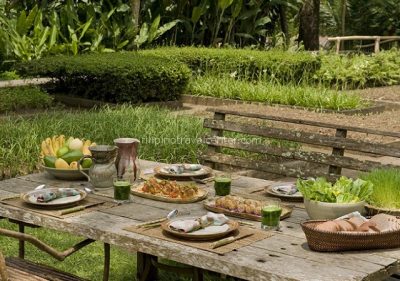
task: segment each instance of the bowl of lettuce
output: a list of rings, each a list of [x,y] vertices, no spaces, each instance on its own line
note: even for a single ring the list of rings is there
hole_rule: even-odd
[[[324,178],[298,179],[296,185],[299,191],[303,194],[304,200],[305,208],[310,218],[315,220],[330,219],[334,219],[355,211],[365,214],[365,204],[373,192],[373,184],[369,181],[358,179],[354,180],[343,176],[334,183],[329,182]]]

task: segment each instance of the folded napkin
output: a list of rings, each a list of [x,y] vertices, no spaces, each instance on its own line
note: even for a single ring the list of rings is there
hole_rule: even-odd
[[[279,186],[276,190],[280,193],[286,195],[292,195],[297,193],[298,191],[297,186],[296,188],[295,184],[289,184],[287,185]]]
[[[80,194],[77,190],[70,188],[59,188],[59,189],[55,191],[51,190],[43,190],[39,192],[36,194],[36,198],[37,202],[41,202],[41,203],[45,202],[49,202],[58,198],[62,198],[66,197],[75,196]]]
[[[164,170],[169,173],[174,174],[181,174],[185,172],[186,171],[197,171],[201,169],[202,167],[202,165],[198,164],[181,164],[177,165],[173,165],[165,167]]]
[[[220,226],[225,224],[230,220],[223,214],[218,214],[210,212],[209,212],[205,215],[201,217],[196,219],[178,220],[171,222],[170,227],[175,230],[187,233],[195,231],[199,229],[208,227],[209,226]]]

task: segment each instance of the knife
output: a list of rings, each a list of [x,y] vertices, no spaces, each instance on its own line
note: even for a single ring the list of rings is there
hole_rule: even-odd
[[[211,244],[211,248],[213,249],[229,244],[241,239],[249,237],[255,234],[253,233],[249,233],[240,237],[236,236],[231,236],[217,241]]]
[[[64,215],[72,213],[81,211],[87,208],[95,207],[96,206],[104,203],[106,202],[98,202],[97,204],[87,205],[78,206],[69,208],[68,209],[60,210],[59,213],[60,215]]]

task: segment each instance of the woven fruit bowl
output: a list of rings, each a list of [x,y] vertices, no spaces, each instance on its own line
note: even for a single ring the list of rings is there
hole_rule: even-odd
[[[332,232],[316,230],[315,227],[319,224],[327,221],[325,220],[309,220],[311,221],[302,222],[301,225],[304,232],[310,249],[315,251],[324,252],[349,251],[350,250],[361,250],[376,249],[395,248],[400,247],[400,229],[392,231],[388,231],[377,233],[364,233],[356,232],[358,233],[344,232]],[[400,217],[396,218],[400,219]]]

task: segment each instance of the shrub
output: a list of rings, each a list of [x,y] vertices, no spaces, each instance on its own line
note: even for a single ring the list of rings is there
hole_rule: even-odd
[[[9,80],[15,80],[20,78],[18,74],[14,71],[3,71],[5,72],[0,72],[0,81]]]
[[[15,87],[11,88],[0,88],[0,112],[5,112],[18,110],[23,109],[30,109],[45,108],[51,105],[52,99],[47,93],[43,91],[36,87]]]
[[[383,86],[400,84],[400,51],[388,51],[377,54],[369,55],[360,54],[342,55],[330,54],[321,56],[322,64],[321,68],[316,73],[314,78],[326,86],[332,86],[344,89],[361,88],[377,86]]]
[[[20,73],[32,76],[41,76],[57,78],[56,86],[54,90],[73,95],[93,99],[110,102],[129,102],[158,101],[176,100],[184,90],[190,77],[190,71],[185,65],[162,58],[141,55],[135,52],[124,53],[92,54],[73,56],[56,56],[43,58],[43,59],[20,64],[17,67]]]
[[[224,49],[188,47],[180,48],[172,47],[174,48],[162,48],[140,51],[143,54],[152,56],[165,57],[187,64],[192,71],[197,74],[205,74],[228,73],[239,78],[255,80],[261,80],[285,82],[297,82],[311,79],[320,65],[320,60],[315,56],[310,53],[302,52],[295,53],[280,51],[264,51],[241,49]]]
[[[192,80],[189,85],[188,90],[190,94],[202,96],[209,96],[221,98],[226,98],[247,101],[263,102],[271,104],[278,104],[291,105],[314,108],[318,108],[338,110],[360,108],[366,105],[357,94],[352,94],[344,92],[340,92],[324,88],[319,88],[303,85],[298,85],[294,86],[290,84],[278,84],[263,82],[264,81],[253,82],[238,80],[228,77],[223,78],[208,75]]]

